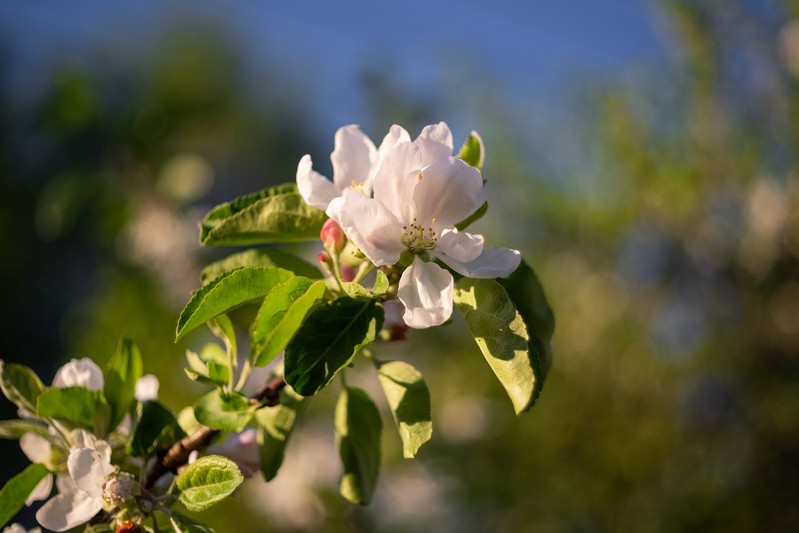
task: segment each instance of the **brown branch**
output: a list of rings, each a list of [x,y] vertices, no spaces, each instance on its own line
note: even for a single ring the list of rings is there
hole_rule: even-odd
[[[160,456],[159,461],[155,463],[145,477],[144,488],[152,487],[163,475],[169,472],[177,473],[178,468],[186,464],[191,453],[208,445],[209,441],[220,431],[203,426],[199,430],[174,443],[168,450]],[[278,405],[280,401],[280,393],[286,384],[282,376],[274,378],[260,391],[249,399],[252,405],[272,406]]]

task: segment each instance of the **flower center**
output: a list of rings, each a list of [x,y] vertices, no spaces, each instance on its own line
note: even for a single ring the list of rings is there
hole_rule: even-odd
[[[425,226],[418,224],[415,217],[413,221],[409,226],[403,226],[401,240],[402,244],[408,248],[412,253],[417,254],[423,253],[436,247],[437,241],[437,237],[436,233],[431,226]],[[434,218],[431,222],[435,222]]]
[[[353,179],[351,182],[351,188],[367,196],[371,196],[371,192],[367,186],[365,181],[357,182]]]

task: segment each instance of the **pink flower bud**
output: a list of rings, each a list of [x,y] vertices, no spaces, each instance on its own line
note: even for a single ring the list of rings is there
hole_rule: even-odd
[[[343,281],[351,282],[355,277],[357,273],[356,269],[350,265],[345,263],[340,265],[342,278]]]
[[[320,232],[320,237],[326,248],[335,250],[337,252],[342,252],[347,240],[342,229],[336,221],[332,219],[328,219],[324,224]]]
[[[317,255],[317,259],[318,259],[320,263],[326,264],[328,262],[329,258],[328,254],[324,252],[322,252]]]

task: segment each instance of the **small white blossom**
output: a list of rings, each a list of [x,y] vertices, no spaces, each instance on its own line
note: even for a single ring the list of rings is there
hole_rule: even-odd
[[[3,529],[3,533],[41,533],[41,529],[37,527],[29,530],[25,528],[21,525],[17,523],[13,523]]]
[[[376,266],[394,265],[405,251],[412,252],[413,259],[401,276],[398,288],[398,298],[405,308],[403,319],[410,327],[423,328],[439,325],[446,321],[452,313],[453,276],[432,261],[437,258],[461,275],[476,278],[495,278],[510,274],[520,263],[519,251],[505,248],[486,248],[482,236],[458,231],[454,226],[481,206],[484,200],[482,175],[479,170],[452,156],[452,136],[446,124],[442,123],[425,127],[415,142],[398,142],[385,157],[373,180],[374,199],[348,189],[330,202],[326,213],[339,224],[347,235]]]
[[[63,388],[74,386],[82,387],[92,391],[102,390],[104,386],[103,372],[95,362],[88,358],[73,359],[58,370],[52,383],[54,387]]]
[[[156,376],[151,374],[146,374],[138,379],[135,388],[135,399],[141,402],[157,399],[160,386],[160,382]]]

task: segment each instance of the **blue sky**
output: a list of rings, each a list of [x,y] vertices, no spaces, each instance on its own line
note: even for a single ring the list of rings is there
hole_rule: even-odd
[[[422,91],[438,84],[448,63],[490,74],[511,98],[551,99],[575,76],[587,73],[610,76],[638,65],[653,65],[665,59],[651,4],[645,0],[491,1],[460,0],[428,1],[410,0],[400,3],[348,0],[329,2],[273,2],[248,0],[216,1],[209,0],[116,2],[39,0],[7,0],[0,5],[0,24],[18,86],[28,86],[52,57],[79,57],[96,44],[123,49],[131,56],[149,50],[160,33],[186,19],[212,20],[227,30],[249,54],[248,61],[256,66],[263,60],[278,61],[296,75],[298,83],[312,84],[321,121],[330,127],[357,119],[359,74],[364,69],[388,63],[405,86]]]

